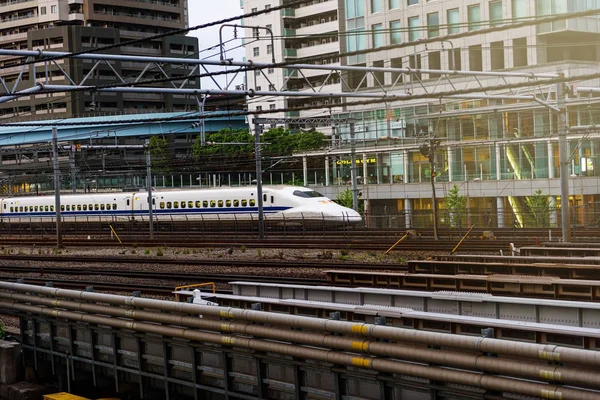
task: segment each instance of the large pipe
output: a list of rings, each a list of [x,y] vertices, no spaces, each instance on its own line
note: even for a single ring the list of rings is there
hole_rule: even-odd
[[[513,355],[523,358],[530,358],[600,367],[600,352],[554,345],[547,345],[459,335],[443,333],[412,330],[364,323],[330,320],[291,315],[269,313],[225,307],[219,307],[173,302],[135,297],[128,297],[109,294],[88,292],[5,282],[0,282],[0,289],[41,294],[54,297],[70,298],[116,305],[124,305],[142,308],[151,308],[162,311],[195,315],[203,315],[224,318],[243,320],[259,323],[273,324],[312,330],[323,330],[331,333],[346,334],[405,342],[410,342],[483,352]]]
[[[169,327],[148,323],[127,321],[113,318],[46,308],[41,306],[25,305],[10,301],[1,301],[0,307],[47,316],[60,319],[66,319],[167,336],[183,338],[194,341],[214,343],[220,345],[244,348],[265,352],[273,352],[294,357],[311,359],[334,364],[351,366],[385,372],[419,377],[431,380],[448,382],[486,389],[539,397],[567,400],[600,400],[600,393],[596,393],[567,387],[529,382],[502,377],[422,365],[355,355],[327,350],[299,346],[278,342],[271,342],[252,338],[228,336],[190,329]]]
[[[284,340],[312,346],[319,346],[347,351],[360,352],[376,355],[393,357],[413,361],[478,370],[538,380],[547,380],[572,385],[578,385],[593,388],[600,388],[600,374],[594,371],[568,368],[554,365],[527,363],[515,360],[509,360],[442,350],[435,350],[418,347],[411,347],[397,343],[387,343],[327,335],[290,330],[252,324],[245,322],[224,322],[220,320],[201,319],[194,316],[185,316],[119,308],[64,300],[57,300],[35,296],[4,292],[0,292],[0,298],[21,302],[35,303],[50,307],[55,307],[132,319],[232,333],[236,333],[277,340]]]

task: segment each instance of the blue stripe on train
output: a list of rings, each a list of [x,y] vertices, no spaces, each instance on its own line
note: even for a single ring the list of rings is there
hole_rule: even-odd
[[[153,214],[158,215],[182,215],[184,214],[191,215],[240,214],[254,214],[258,213],[258,207],[216,208],[187,209],[153,209]],[[148,210],[112,210],[108,211],[61,211],[61,216],[133,216],[142,216],[148,214]],[[3,217],[53,217],[57,214],[54,212],[11,212],[0,214]],[[292,207],[279,206],[274,207],[264,207],[263,213],[274,213],[290,209]]]

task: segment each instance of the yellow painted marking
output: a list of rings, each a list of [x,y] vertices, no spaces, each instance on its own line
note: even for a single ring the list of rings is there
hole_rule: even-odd
[[[363,325],[353,325],[351,329],[351,330],[353,333],[357,333],[366,334],[368,330],[367,326]]]
[[[356,358],[352,358],[352,364],[358,366],[362,367],[369,368],[371,363],[370,360],[360,357],[361,358],[357,357]]]
[[[230,332],[229,325],[227,324],[221,324],[221,331],[228,332]]]
[[[222,344],[229,345],[233,345],[235,341],[236,340],[232,337],[228,337],[226,336],[222,338]]]
[[[363,351],[367,351],[369,346],[368,342],[364,341],[354,341],[356,342],[352,342],[352,347],[353,349],[357,349]]]
[[[546,390],[541,390],[541,397],[547,399],[561,400],[563,399],[562,394],[561,392],[558,392]]]

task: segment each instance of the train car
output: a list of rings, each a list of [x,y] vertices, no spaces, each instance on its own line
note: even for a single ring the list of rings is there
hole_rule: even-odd
[[[236,219],[255,219],[258,212],[258,201],[256,187],[242,187],[238,188],[222,188],[187,190],[157,191],[152,193],[153,220],[182,220],[214,218],[221,220]],[[362,221],[360,214],[353,210],[340,205],[311,189],[297,186],[264,186],[263,191],[263,212],[270,221],[298,222],[319,220],[334,223],[354,224]],[[96,220],[140,220],[149,218],[148,192],[61,195],[61,215],[67,221],[90,217]],[[55,217],[54,196],[37,196],[35,197],[16,197],[0,199],[0,216],[4,222],[16,219],[46,219]]]

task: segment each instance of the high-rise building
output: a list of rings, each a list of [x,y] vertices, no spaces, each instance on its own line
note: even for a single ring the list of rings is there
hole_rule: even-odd
[[[317,61],[307,63],[334,66],[340,65],[339,21],[340,17],[337,0],[308,0],[303,4],[245,19],[246,33],[246,58],[255,62],[291,61],[316,56],[323,56]],[[294,69],[268,68],[249,73],[246,82],[248,88],[259,90],[287,90],[303,92],[342,92],[342,78],[337,74],[331,74],[325,70],[305,70],[300,73]],[[293,111],[269,115],[273,117],[299,117],[328,116],[330,111],[335,113],[341,101],[339,97],[326,98],[288,97],[262,97],[248,100],[249,111],[260,110],[292,108],[307,106],[323,106],[323,110]],[[281,5],[285,0],[243,0],[243,11],[247,13]],[[273,44],[269,30],[273,33]]]
[[[1,0],[0,5],[0,49],[28,49],[65,52],[77,52],[103,46],[121,43],[183,28],[188,26],[187,0]],[[11,102],[0,105],[0,115],[4,118],[16,117],[20,120],[69,117],[122,112],[149,112],[165,110],[183,110],[195,107],[195,98],[177,95],[102,93],[86,93],[58,93],[23,97]],[[17,89],[31,87],[36,82],[48,82],[52,84],[68,84],[61,68],[77,82],[87,76],[85,84],[100,85],[120,82],[114,71],[126,80],[133,79],[146,67],[147,63],[117,61],[109,65],[105,62],[93,69],[94,62],[86,60],[61,59],[49,67],[47,76],[44,68],[27,67],[21,76],[21,69],[18,65],[22,60],[12,57],[0,57],[0,76],[10,88],[17,82]],[[114,54],[164,57],[191,57],[199,51],[197,38],[175,35],[159,39],[111,49],[106,53]],[[143,79],[161,78],[165,77],[160,69],[151,66],[143,75]],[[164,72],[171,77],[182,76],[188,70],[184,68],[174,68]],[[188,81],[187,87],[198,88],[201,82],[197,79]]]

